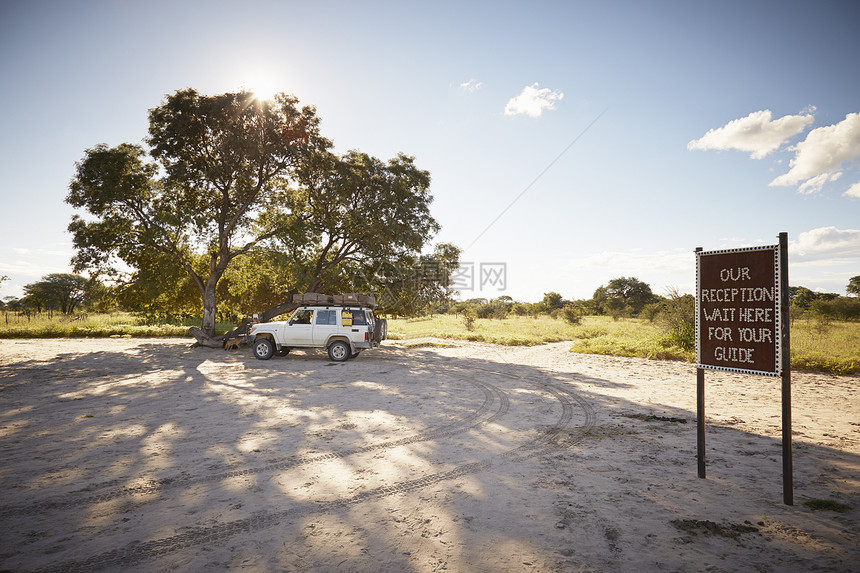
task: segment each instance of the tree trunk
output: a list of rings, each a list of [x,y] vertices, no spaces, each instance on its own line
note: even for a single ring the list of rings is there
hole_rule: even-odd
[[[202,329],[205,334],[210,337],[214,336],[216,320],[217,308],[215,288],[216,284],[211,278],[207,281],[203,295],[203,306]]]
[[[191,327],[188,332],[197,339],[196,346],[202,346],[216,348],[223,346],[223,337],[215,337],[215,327],[217,311],[216,300],[216,291],[217,279],[212,273],[206,283],[202,297],[203,305],[203,309],[202,328]]]
[[[202,346],[212,348],[222,348],[224,345],[224,341],[219,337],[211,337],[206,335],[203,330],[197,327],[190,327],[188,331],[196,340],[195,346]]]

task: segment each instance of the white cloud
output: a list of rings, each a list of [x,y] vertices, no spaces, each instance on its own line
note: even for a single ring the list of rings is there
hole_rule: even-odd
[[[460,88],[465,91],[469,92],[473,92],[478,90],[482,88],[483,83],[475,79],[471,79],[468,81],[460,84]]]
[[[756,111],[745,117],[731,121],[723,127],[709,130],[702,138],[688,142],[687,150],[735,150],[750,152],[752,158],[761,159],[779,148],[785,141],[801,132],[814,121],[814,107],[807,112],[797,115],[788,115],[772,121],[772,111],[768,110]]]
[[[790,243],[791,258],[796,257],[805,260],[815,260],[843,258],[860,258],[860,229],[841,229],[832,226],[813,229],[799,234],[797,241]]]
[[[843,195],[844,197],[860,198],[860,182],[858,182],[847,189]]]
[[[517,96],[509,100],[504,109],[504,114],[509,116],[522,115],[527,115],[531,117],[540,117],[544,110],[554,110],[558,101],[562,99],[564,94],[560,91],[547,88],[540,89],[537,82],[532,85],[524,87],[521,93]]]
[[[836,124],[812,130],[804,140],[795,147],[796,154],[789,164],[789,171],[771,181],[770,186],[786,186],[793,185],[806,181],[808,185],[810,180],[826,175],[832,180],[840,174],[843,163],[860,160],[860,113],[851,113],[842,121]]]
[[[840,178],[842,174],[840,171],[835,173],[824,173],[822,174],[807,180],[798,187],[798,192],[802,194],[813,194],[821,191],[823,185],[829,181],[834,181]]]
[[[38,248],[34,249],[30,248],[12,248],[12,252],[19,256],[31,258],[32,257],[48,255],[51,256],[60,256],[70,258],[74,255],[74,251],[70,250],[61,250],[42,248]]]

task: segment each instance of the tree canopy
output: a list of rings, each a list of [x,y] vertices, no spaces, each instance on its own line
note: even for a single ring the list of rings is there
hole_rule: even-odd
[[[654,295],[649,285],[633,277],[619,277],[610,281],[606,286],[599,287],[595,292],[592,300],[599,312],[604,312],[608,314],[629,314],[635,316],[639,314],[646,305],[654,301]]]

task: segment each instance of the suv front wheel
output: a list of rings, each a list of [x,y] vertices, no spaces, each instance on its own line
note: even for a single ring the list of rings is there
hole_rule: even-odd
[[[345,361],[351,357],[351,350],[348,344],[343,341],[336,341],[328,346],[328,354],[331,360],[337,362],[341,362]]]
[[[253,345],[253,353],[256,358],[260,360],[267,360],[271,358],[275,351],[275,347],[273,342],[266,338],[258,338]]]

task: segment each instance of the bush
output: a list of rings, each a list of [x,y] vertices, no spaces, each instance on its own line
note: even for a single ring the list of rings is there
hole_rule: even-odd
[[[472,331],[474,328],[474,323],[477,317],[475,312],[471,308],[467,308],[463,311],[462,316],[463,322],[467,330]]]
[[[524,316],[528,315],[532,313],[531,309],[531,305],[527,303],[521,303],[517,302],[512,307],[512,311],[515,315],[520,316]]]
[[[810,309],[813,314],[829,319],[833,319],[847,321],[860,320],[860,298],[848,297],[838,297],[833,299],[825,300],[820,298],[813,301],[810,306]]]
[[[662,300],[659,302],[651,303],[645,306],[639,314],[639,318],[647,320],[650,322],[654,322],[658,315],[667,309],[667,300]]]
[[[566,304],[562,310],[562,317],[568,324],[575,325],[580,324],[584,314],[583,310],[580,306],[573,304]]]
[[[474,310],[478,318],[491,319],[503,319],[507,316],[509,309],[512,305],[503,301],[496,300],[477,305]]]
[[[689,294],[681,295],[675,290],[671,290],[667,301],[661,302],[660,309],[655,313],[654,321],[664,330],[664,335],[660,342],[664,346],[676,346],[684,350],[695,350],[695,297]]]

